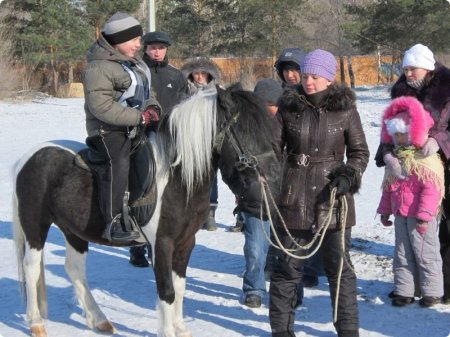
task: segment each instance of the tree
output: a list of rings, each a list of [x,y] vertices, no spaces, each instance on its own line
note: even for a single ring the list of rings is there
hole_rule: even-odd
[[[354,39],[354,44],[364,52],[372,52],[380,48],[394,51],[399,54],[411,46],[419,42],[428,46],[435,52],[439,51],[446,52],[450,51],[450,6],[447,0],[383,0],[368,4],[364,6],[350,5],[346,8],[348,12],[358,17],[357,21],[347,27],[347,31]]]
[[[112,15],[117,12],[134,13],[139,7],[142,1],[140,0],[78,0],[80,7],[84,8],[84,15],[89,25],[94,28],[94,34],[93,38],[98,38],[100,34],[103,23]]]
[[[80,10],[69,1],[57,0],[49,0],[29,1],[4,1],[9,13],[6,17],[6,21],[14,24],[16,33],[15,38],[15,54],[28,65],[42,64],[49,91],[54,94],[58,93],[59,81],[58,66],[62,63],[68,63],[70,69],[72,63],[83,58],[90,42],[89,33],[89,27],[82,21]]]

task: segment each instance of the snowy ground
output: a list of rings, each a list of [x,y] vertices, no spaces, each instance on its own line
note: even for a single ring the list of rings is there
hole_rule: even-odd
[[[220,181],[217,219],[220,224],[217,232],[200,231],[189,267],[184,312],[187,323],[196,337],[224,336],[270,336],[268,317],[268,297],[260,309],[250,309],[242,305],[243,237],[241,233],[230,233],[225,230],[233,224],[234,197],[225,185]],[[362,337],[412,337],[419,336],[450,337],[450,306],[439,305],[429,309],[420,308],[417,302],[405,308],[393,308],[387,295],[392,288],[392,272],[393,230],[383,228],[374,217],[380,194],[379,188],[383,172],[371,160],[363,180],[363,187],[356,200],[358,225],[354,228],[352,258],[358,277],[358,296]],[[20,156],[36,144],[50,139],[68,139],[85,141],[83,99],[64,99],[46,98],[31,102],[13,103],[0,101],[0,120],[3,127],[0,132],[0,180],[2,193],[0,197],[0,331],[0,337],[22,337],[31,335],[24,320],[25,306],[19,294],[11,228],[11,205],[10,198],[12,190],[11,166]],[[157,324],[155,279],[151,268],[139,269],[128,264],[128,250],[91,245],[88,260],[88,276],[94,296],[105,313],[114,323],[119,332],[115,336],[136,337],[155,337]],[[99,335],[86,327],[82,311],[75,301],[72,288],[64,269],[64,241],[59,231],[52,227],[45,251],[46,271],[49,305],[49,319],[46,325],[49,337],[91,337]],[[304,305],[298,309],[295,330],[298,337],[314,336],[323,337],[335,336],[332,320],[326,278],[321,278],[319,287],[306,290]],[[375,152],[380,132],[380,114],[389,102],[387,87],[375,88],[361,88],[357,90],[358,104],[372,156]]]

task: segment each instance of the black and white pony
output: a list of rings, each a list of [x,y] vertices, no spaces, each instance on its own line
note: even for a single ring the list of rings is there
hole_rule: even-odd
[[[225,183],[239,185],[259,178],[258,171],[269,170],[277,158],[273,154],[274,121],[253,93],[234,87],[224,90],[218,87],[216,91],[197,95],[175,107],[172,113],[162,121],[156,134],[151,140],[157,166],[156,171],[157,203],[153,216],[143,230],[152,247],[153,263],[158,295],[159,326],[157,337],[184,337],[192,335],[184,322],[182,308],[186,282],[186,272],[189,259],[195,243],[195,235],[208,215],[210,186],[215,172],[220,169]],[[26,317],[34,337],[47,337],[44,323],[47,313],[47,304],[44,275],[43,251],[50,226],[54,223],[62,232],[66,242],[65,268],[74,286],[76,295],[86,314],[87,325],[104,333],[114,333],[115,329],[96,303],[88,286],[85,270],[89,242],[107,245],[112,245],[101,237],[104,226],[100,214],[96,189],[92,174],[74,164],[74,155],[84,144],[68,141],[57,141],[43,144],[24,156],[16,165],[14,196],[14,232],[19,270],[19,278],[24,288],[27,302]]]

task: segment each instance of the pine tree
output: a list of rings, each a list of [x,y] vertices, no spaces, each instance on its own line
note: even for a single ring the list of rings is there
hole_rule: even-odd
[[[5,1],[4,7],[9,11],[6,20],[14,25],[15,37],[15,54],[32,69],[41,64],[47,79],[44,84],[48,86],[48,90],[53,94],[58,93],[59,81],[58,67],[63,63],[68,64],[70,69],[74,61],[83,59],[90,42],[89,29],[81,18],[81,11],[70,1],[56,0],[29,1]]]
[[[372,52],[380,48],[388,49],[395,52],[400,53],[416,43],[421,43],[430,47],[434,52],[441,51],[450,51],[450,6],[448,2],[444,0],[382,0],[363,6],[348,6],[348,11],[358,16],[359,20],[348,26],[348,33],[354,37],[355,45],[359,47],[363,52]]]

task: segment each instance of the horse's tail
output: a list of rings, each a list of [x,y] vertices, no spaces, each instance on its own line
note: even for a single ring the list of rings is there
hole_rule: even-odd
[[[24,260],[27,247],[25,234],[23,230],[19,214],[19,204],[16,192],[16,187],[17,171],[14,182],[14,188],[12,204],[13,216],[13,228],[14,240],[16,251],[16,255],[18,270],[18,278],[20,291],[25,301],[27,301],[26,284],[26,279],[24,269]],[[39,309],[40,309],[41,317],[47,318],[48,308],[47,295],[46,290],[44,268],[43,255],[42,253],[40,264],[40,275],[36,286]]]

